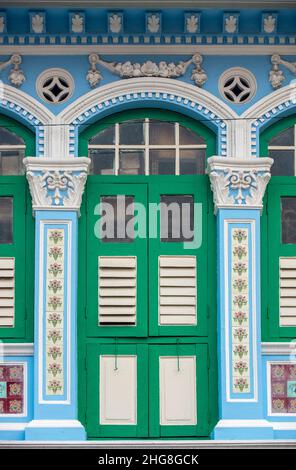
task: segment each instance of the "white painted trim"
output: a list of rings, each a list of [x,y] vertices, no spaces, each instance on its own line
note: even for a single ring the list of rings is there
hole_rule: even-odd
[[[248,102],[256,95],[257,89],[257,82],[255,77],[253,73],[249,70],[245,68],[241,67],[231,67],[223,72],[220,76],[218,82],[218,88],[221,96],[226,100],[231,102],[236,105],[243,105]],[[241,102],[231,101],[225,94],[224,89],[224,85],[226,81],[234,77],[241,77],[247,81],[250,86],[250,90],[249,97],[245,100]]]
[[[38,428],[79,428],[84,429],[83,425],[77,420],[32,420],[32,421],[28,423],[26,427],[27,429]]]
[[[4,343],[0,342],[0,357],[3,356],[33,356],[34,354],[34,344],[32,343]]]
[[[72,269],[70,269],[71,265],[72,249],[72,220],[49,220],[45,219],[40,221],[39,260],[39,306],[38,329],[38,345],[39,349],[38,354],[38,403],[45,405],[71,405],[71,368],[72,366],[71,349],[71,293],[72,295],[71,286]],[[43,343],[44,320],[45,316],[44,302],[43,302],[46,297],[46,292],[43,288],[45,272],[44,274],[43,258],[45,247],[45,240],[44,236],[45,232],[45,226],[56,226],[56,224],[68,226],[68,232],[67,236],[69,245],[64,247],[65,253],[68,249],[68,262],[67,277],[64,281],[67,285],[67,311],[63,313],[67,316],[67,339],[63,338],[63,349],[67,351],[66,371],[64,371],[64,382],[66,383],[67,395],[66,400],[45,400],[43,393],[43,351],[46,347]],[[67,344],[64,343],[66,339]]]
[[[266,420],[262,419],[257,419],[259,420],[253,419],[227,419],[223,420],[219,420],[215,428],[245,428],[256,427],[254,428],[261,427],[259,428],[266,427],[272,427],[272,423]]]
[[[231,299],[229,299],[229,263],[228,265],[229,257],[228,242],[224,246],[224,269],[225,291],[225,300],[224,304],[225,310],[225,361],[226,383],[226,401],[229,403],[243,403],[258,402],[258,371],[257,322],[257,314],[256,281],[256,236],[256,221],[253,219],[224,219],[224,241],[228,239],[228,228],[230,224],[248,224],[251,228],[251,252],[248,257],[252,259],[251,267],[252,266],[251,278],[252,282],[251,296],[252,314],[252,340],[249,333],[249,352],[253,347],[253,379],[254,397],[250,399],[246,398],[230,398],[230,391],[232,384],[230,384],[230,369],[232,362],[232,352],[229,348],[229,340],[230,336],[229,327],[229,323]]]
[[[68,128],[65,124],[71,125],[76,120],[84,120],[86,116],[92,114],[92,110],[104,103],[108,102],[112,109],[112,102],[117,100],[121,101],[124,96],[132,97],[136,94],[141,97],[141,93],[165,94],[170,102],[171,97],[187,100],[193,106],[197,105],[202,107],[217,116],[217,120],[225,120],[225,127],[227,130],[227,156],[231,157],[239,155],[239,147],[240,143],[236,137],[236,126],[238,115],[226,103],[207,91],[190,84],[175,80],[162,78],[145,78],[120,80],[106,85],[92,91],[80,97],[61,112],[56,118],[61,125],[60,129],[61,135],[60,142],[63,152],[64,158],[68,158],[69,140],[69,133]]]
[[[19,54],[23,56],[36,56],[41,55],[45,56],[54,55],[58,56],[71,55],[88,55],[92,53],[103,55],[165,55],[173,56],[182,55],[192,55],[197,52],[203,55],[212,56],[247,56],[251,55],[262,56],[277,54],[282,55],[296,55],[296,45],[231,45],[227,44],[203,45],[196,44],[186,45],[166,44],[168,45],[121,45],[117,44],[109,45],[100,44],[86,45],[72,45],[29,45],[25,46],[17,45],[1,45],[4,50],[6,55]],[[224,34],[212,36],[223,36]]]
[[[62,68],[56,68],[50,68],[42,71],[38,76],[36,80],[35,86],[37,94],[43,101],[52,105],[58,105],[67,101],[71,98],[74,92],[75,88],[75,83],[73,78],[71,74],[66,70]],[[61,77],[65,82],[69,84],[69,93],[66,99],[56,102],[52,102],[46,99],[43,93],[43,85],[49,78],[53,78],[56,77]]]
[[[0,432],[7,431],[24,431],[26,427],[27,423],[14,423],[11,422],[7,423],[0,423]],[[11,417],[14,415],[9,415],[11,419]],[[7,414],[6,416],[8,416]]]
[[[6,84],[2,84],[3,90],[3,97],[0,101],[0,108],[7,109],[12,112],[15,111],[20,116],[25,124],[31,122],[33,126],[43,130],[44,134],[44,137],[42,137],[45,155],[50,157],[59,155],[58,150],[59,146],[58,137],[56,133],[56,127],[52,125],[57,122],[55,117],[45,106],[30,95],[16,88]],[[36,142],[38,149],[39,142]]]
[[[296,425],[295,421],[293,422],[274,422],[272,423],[274,431],[275,430],[290,430],[288,431],[295,430],[296,432]]]
[[[296,345],[295,341],[290,341],[292,342],[265,342],[261,343],[261,349],[262,355],[287,355],[289,356],[293,354],[295,355],[296,353]]]

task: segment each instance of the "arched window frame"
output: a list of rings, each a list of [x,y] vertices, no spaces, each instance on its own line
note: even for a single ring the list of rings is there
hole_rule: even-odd
[[[296,197],[296,171],[294,176],[279,176],[273,175],[268,185],[264,201],[264,207],[262,216],[261,231],[261,268],[262,306],[262,341],[289,341],[296,336],[296,326],[283,326],[280,316],[280,258],[289,257],[296,257],[296,244],[292,243],[283,243],[282,238],[282,213],[281,206],[283,197]],[[279,120],[265,129],[264,129],[260,137],[260,157],[269,156],[269,143],[275,136],[293,126],[296,126],[296,114]]]
[[[12,221],[13,239],[12,244],[0,244],[0,258],[15,258],[14,267],[14,325],[9,327],[0,326],[0,340],[7,342],[21,341],[19,342],[29,342],[33,341],[34,301],[34,222],[31,208],[31,200],[25,175],[0,175],[0,197],[9,197],[13,198],[13,217]],[[23,139],[25,147],[24,156],[31,156],[35,154],[35,136],[32,131],[18,122],[5,115],[0,115],[0,126],[15,134]]]
[[[128,110],[108,116],[98,122],[92,124],[84,130],[83,129],[79,137],[79,151],[78,149],[79,156],[84,156],[88,155],[88,147],[90,139],[100,132],[117,123],[122,123],[131,120],[143,119],[147,118],[157,120],[177,123],[191,130],[202,137],[206,143],[206,159],[216,153],[216,136],[214,132],[206,126],[191,118],[182,114],[166,110],[162,110],[146,108],[144,109]]]

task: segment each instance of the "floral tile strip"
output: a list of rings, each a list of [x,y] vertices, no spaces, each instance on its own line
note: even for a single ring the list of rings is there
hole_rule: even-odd
[[[271,364],[270,372],[271,394],[271,412],[276,414],[281,413],[296,414],[296,364],[287,364]]]
[[[19,414],[23,413],[24,407],[24,369],[22,365],[16,365],[11,363],[9,364],[0,364],[0,414],[7,414],[12,415]]]
[[[46,286],[46,394],[55,396],[64,394],[64,381],[63,358],[64,354],[63,341],[64,309],[64,229],[50,229],[47,233],[47,263]]]
[[[232,272],[231,297],[231,320],[232,342],[232,374],[233,380],[232,387],[233,393],[246,393],[250,392],[250,340],[249,317],[249,294],[248,277],[249,273],[248,244],[248,228],[232,228],[232,234],[231,238],[232,244],[232,263],[231,268]]]

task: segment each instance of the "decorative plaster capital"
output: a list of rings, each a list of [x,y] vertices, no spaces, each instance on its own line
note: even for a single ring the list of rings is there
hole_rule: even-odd
[[[215,212],[220,208],[256,208],[262,210],[262,202],[266,187],[271,176],[270,169],[274,161],[270,158],[261,158],[239,159],[214,156],[208,159],[208,163],[207,172],[210,178],[211,186],[214,196]]]
[[[26,169],[26,173],[32,198],[33,211],[40,210],[70,210],[79,211],[86,181],[90,162],[90,158],[81,157],[55,160],[46,158],[28,157],[23,160]]]

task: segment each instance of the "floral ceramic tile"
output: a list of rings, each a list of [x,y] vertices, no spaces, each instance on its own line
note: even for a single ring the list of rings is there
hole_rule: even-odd
[[[12,365],[1,365],[0,368],[1,379],[0,384],[0,414],[19,414],[23,412],[23,406],[24,392],[23,388],[24,374],[24,370],[22,365]]]
[[[271,364],[270,378],[271,384],[271,391],[272,413],[296,413],[296,381],[295,377],[296,369],[296,365],[290,364]]]

